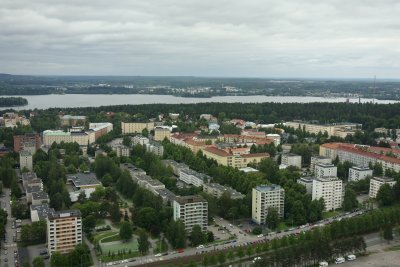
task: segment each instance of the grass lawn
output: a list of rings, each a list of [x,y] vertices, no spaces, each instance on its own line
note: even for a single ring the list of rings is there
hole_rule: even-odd
[[[323,219],[327,219],[328,218],[333,217],[339,214],[339,212],[337,211],[326,211],[328,212],[323,212]]]
[[[290,226],[289,226],[284,222],[280,222],[278,226],[277,231],[283,231],[290,228]]]
[[[138,251],[138,243],[136,239],[137,238],[134,238],[127,242],[120,242],[111,244],[109,243],[102,243],[100,244],[102,251],[103,255],[108,255],[108,251],[110,251],[110,253],[114,253],[113,252],[117,255],[118,251],[124,251],[129,252],[130,249],[132,253]]]
[[[105,225],[105,220],[103,219],[97,219],[96,222],[96,227]]]
[[[118,234],[118,232],[114,231],[107,231],[98,233],[95,235],[93,237],[94,242],[97,242],[102,239],[107,237],[112,236],[116,234]]]
[[[116,235],[106,237],[105,239],[104,237],[101,241],[101,243],[105,243],[115,241],[121,240],[120,239],[119,233],[114,234]]]
[[[400,245],[397,245],[384,249],[386,251],[396,251],[400,250]]]
[[[108,256],[108,254],[101,255],[100,258],[102,262],[107,262],[119,260],[132,258],[140,256],[140,253],[137,251],[133,251],[135,252],[128,253],[121,255],[115,254],[114,257],[110,256]]]

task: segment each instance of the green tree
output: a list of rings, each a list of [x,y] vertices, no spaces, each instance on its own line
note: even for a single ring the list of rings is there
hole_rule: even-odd
[[[124,240],[128,240],[132,238],[132,235],[133,233],[131,224],[128,222],[125,221],[121,223],[119,234],[120,238]]]
[[[114,202],[110,207],[109,211],[111,219],[114,222],[119,222],[121,219],[121,214],[118,202]]]
[[[221,265],[225,263],[226,261],[226,257],[225,253],[221,252],[222,253],[219,253],[217,257],[218,257],[218,261]]]
[[[389,206],[393,204],[395,198],[393,192],[392,187],[388,184],[383,184],[378,191],[376,199],[378,202],[380,206]]]
[[[343,202],[343,210],[346,211],[350,211],[358,207],[358,202],[357,200],[355,191],[350,188],[346,188],[344,197]]]
[[[96,218],[92,215],[91,214],[83,218],[83,228],[86,233],[88,233],[95,228],[96,224]]]
[[[50,263],[51,267],[55,267],[64,266],[66,261],[66,257],[59,252],[55,251],[57,252],[53,252],[51,256]]]
[[[383,237],[388,243],[393,240],[393,227],[390,225],[386,225],[383,229]]]
[[[174,248],[184,248],[186,244],[186,238],[187,240],[185,226],[181,220],[176,220],[178,221],[171,220],[167,228],[166,235],[166,236],[170,243]]]
[[[189,238],[192,244],[192,246],[197,246],[201,244],[205,243],[206,239],[206,237],[204,233],[202,231],[200,226],[199,225],[195,225],[194,227],[193,225],[192,231]]]
[[[147,231],[141,230],[139,234],[138,242],[138,246],[139,252],[143,255],[147,254],[148,250],[149,252],[149,248],[150,242],[148,240],[148,236],[146,232]]]
[[[44,259],[41,257],[39,256],[34,258],[32,263],[33,265],[33,267],[43,267],[45,266]]]
[[[273,230],[276,229],[279,223],[279,214],[276,208],[272,207],[270,207],[267,209],[266,224],[266,225],[268,228]]]

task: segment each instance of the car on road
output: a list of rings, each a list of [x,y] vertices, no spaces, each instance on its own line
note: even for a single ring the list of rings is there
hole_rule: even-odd
[[[253,263],[254,263],[259,260],[261,260],[261,257],[255,257],[252,262]]]
[[[157,253],[156,255],[155,253],[155,257],[161,257],[163,255],[161,253]]]
[[[262,234],[257,235],[258,238],[261,238],[265,236]]]
[[[335,264],[340,264],[345,263],[345,258],[341,257],[337,258],[336,257]]]
[[[199,249],[204,249],[204,245],[200,245],[195,248]]]
[[[319,263],[319,267],[327,267],[329,265],[328,262],[324,261],[320,262]]]
[[[356,256],[352,254],[353,255],[349,255],[345,258],[349,261],[351,261],[356,260]]]

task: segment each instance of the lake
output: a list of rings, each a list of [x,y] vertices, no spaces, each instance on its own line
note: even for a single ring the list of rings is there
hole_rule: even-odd
[[[28,105],[21,107],[13,107],[17,110],[28,109],[44,109],[56,107],[58,108],[69,107],[93,107],[115,105],[121,105],[128,104],[132,105],[145,104],[182,104],[212,102],[235,103],[235,102],[248,103],[277,102],[275,103],[299,103],[322,102],[329,102],[333,103],[338,102],[345,102],[347,98],[332,98],[316,97],[294,96],[220,96],[209,98],[196,98],[178,97],[170,95],[154,95],[138,94],[124,95],[115,94],[111,95],[107,94],[67,94],[63,95],[38,95],[18,96],[28,99]],[[381,100],[365,99],[361,98],[362,103],[375,101],[373,102],[383,104],[394,103],[398,103],[398,101],[392,100]],[[348,100],[352,103],[359,102],[358,98],[352,98]]]

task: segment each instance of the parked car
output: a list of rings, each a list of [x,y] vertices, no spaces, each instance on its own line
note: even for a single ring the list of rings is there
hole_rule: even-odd
[[[324,261],[323,261],[319,263],[319,267],[327,267],[329,265],[328,262]]]
[[[337,264],[345,263],[345,258],[341,257],[337,258],[336,257],[335,264]]]
[[[198,248],[196,249],[204,249],[204,245],[200,245],[196,247]]]
[[[356,260],[356,256],[352,254],[353,255],[349,255],[345,258],[349,261],[351,261]]]

